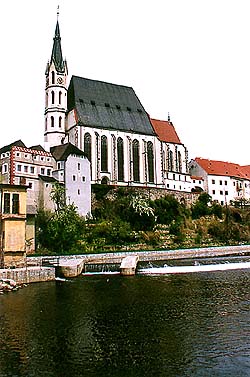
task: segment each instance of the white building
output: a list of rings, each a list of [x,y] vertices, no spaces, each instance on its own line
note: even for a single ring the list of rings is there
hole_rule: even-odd
[[[203,177],[204,183],[204,189],[212,198],[212,200],[218,201],[222,205],[228,204],[232,201],[240,199],[250,200],[250,166],[241,166],[237,164],[228,162],[218,161],[200,158],[196,158],[190,161],[190,171],[191,175]]]
[[[70,80],[69,87],[67,88],[68,71],[66,63],[62,56],[61,42],[59,24],[57,20],[51,58],[46,68],[46,90],[44,142],[45,149],[50,150],[50,148],[61,143],[72,143],[85,153],[91,163],[91,183],[109,184],[123,186],[156,187],[189,192],[191,191],[191,183],[188,171],[188,156],[187,149],[180,141],[170,120],[166,121],[152,120],[149,116],[132,88],[125,86],[74,76]]]

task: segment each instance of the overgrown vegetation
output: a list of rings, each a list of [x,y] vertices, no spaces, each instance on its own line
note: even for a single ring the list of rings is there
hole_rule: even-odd
[[[65,205],[65,193],[60,185],[55,185],[51,196],[56,205],[56,212],[39,211],[36,220],[36,230],[37,250],[56,253],[64,253],[71,252],[75,253],[94,252],[108,250],[139,249],[193,247],[219,245],[226,245],[250,242],[250,211],[244,202],[244,206],[233,203],[229,206],[223,207],[217,203],[211,202],[211,197],[203,191],[195,202],[190,208],[184,202],[179,202],[174,196],[170,195],[151,201],[147,195],[132,189],[128,190],[121,188],[115,190],[107,186],[98,185],[94,188],[95,198],[92,211],[92,218],[84,219],[79,216],[74,205]]]

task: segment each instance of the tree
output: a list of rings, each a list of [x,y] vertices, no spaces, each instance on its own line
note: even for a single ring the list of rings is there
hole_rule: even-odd
[[[51,194],[51,197],[56,206],[56,210],[54,213],[49,211],[38,211],[36,218],[36,229],[38,246],[49,250],[56,253],[64,253],[76,248],[78,242],[83,235],[85,227],[85,220],[77,213],[77,209],[74,204],[65,205],[65,191],[64,187],[57,183],[53,187]]]

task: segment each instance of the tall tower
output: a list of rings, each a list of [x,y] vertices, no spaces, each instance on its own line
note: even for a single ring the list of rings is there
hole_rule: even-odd
[[[50,61],[48,61],[45,74],[46,76],[45,99],[45,119],[44,142],[44,147],[48,152],[52,146],[62,144],[65,136],[65,115],[67,108],[67,80],[68,72],[66,60],[63,60],[62,53],[60,32],[58,18],[59,13],[57,13],[57,20],[53,45],[52,53]]]

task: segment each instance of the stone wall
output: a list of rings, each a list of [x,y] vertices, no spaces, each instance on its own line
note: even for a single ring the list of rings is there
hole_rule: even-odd
[[[14,280],[17,284],[24,284],[37,282],[41,282],[55,280],[55,268],[53,267],[40,267],[35,267],[20,268],[12,269],[0,269],[0,279],[10,279]]]

